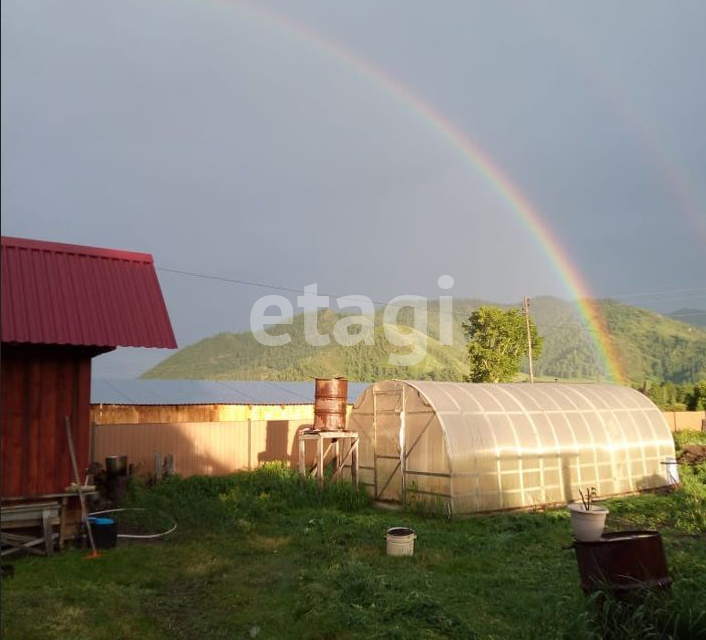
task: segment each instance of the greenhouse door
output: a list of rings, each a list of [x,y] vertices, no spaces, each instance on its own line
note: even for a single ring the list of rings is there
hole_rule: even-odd
[[[401,391],[383,392],[374,394],[375,436],[375,499],[383,501],[401,502],[403,481],[401,459],[401,428],[403,412]]]

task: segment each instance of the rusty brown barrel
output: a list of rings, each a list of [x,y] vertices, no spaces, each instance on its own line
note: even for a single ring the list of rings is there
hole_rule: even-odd
[[[346,421],[348,381],[342,378],[321,379],[317,378],[315,382],[315,401],[314,430],[332,431],[345,429]]]
[[[672,582],[668,569],[660,532],[654,531],[624,531],[604,534],[600,540],[587,542],[575,541],[574,545],[582,589],[585,594],[600,590],[608,590],[618,598],[642,590],[670,590]]]

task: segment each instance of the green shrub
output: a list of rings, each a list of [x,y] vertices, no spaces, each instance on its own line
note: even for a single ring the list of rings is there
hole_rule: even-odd
[[[695,444],[706,445],[706,432],[700,431],[692,431],[681,431],[673,433],[673,436],[677,452],[680,452],[684,445],[691,444]]]

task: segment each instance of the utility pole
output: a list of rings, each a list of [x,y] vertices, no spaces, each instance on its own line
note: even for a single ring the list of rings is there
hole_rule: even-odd
[[[526,325],[528,345],[528,358],[530,381],[532,384],[534,381],[533,363],[532,352],[532,343],[530,322],[529,307],[529,299],[526,295],[524,298],[524,310],[526,321]]]

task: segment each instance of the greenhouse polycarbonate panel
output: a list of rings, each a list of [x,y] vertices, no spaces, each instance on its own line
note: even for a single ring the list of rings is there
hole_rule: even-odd
[[[405,411],[405,440],[418,426],[426,409],[434,414],[433,427],[412,451],[405,450],[403,486],[419,485],[419,479],[440,478],[433,488],[434,493],[449,492],[455,513],[517,508],[578,500],[580,488],[595,487],[601,496],[631,492],[669,485],[664,459],[675,454],[671,433],[660,411],[648,398],[631,389],[605,384],[477,384],[418,382],[380,382],[369,388],[360,407],[354,407],[352,417],[367,415],[372,424],[377,416],[377,440],[389,449],[389,443],[399,441],[402,422],[397,400],[390,398],[380,405],[379,415],[370,400],[375,390],[395,391],[416,409]]]

